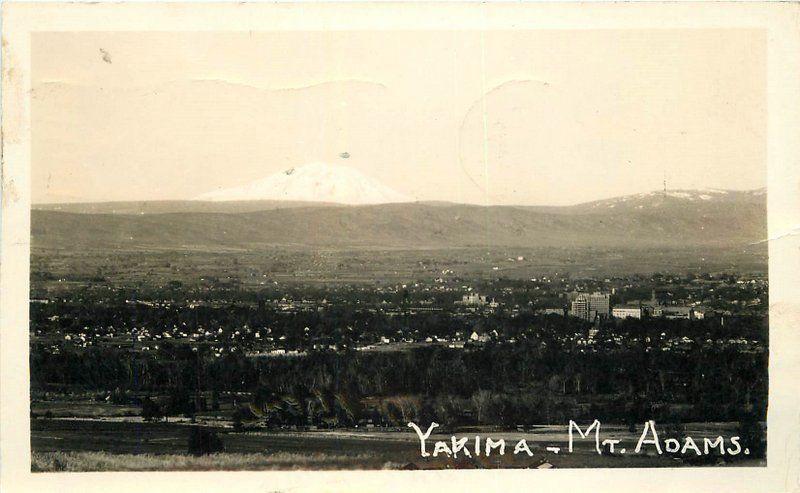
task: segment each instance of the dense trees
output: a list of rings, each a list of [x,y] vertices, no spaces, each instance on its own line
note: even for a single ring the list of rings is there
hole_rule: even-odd
[[[116,400],[123,391],[167,396],[159,401],[163,414],[192,416],[200,405],[206,406],[205,399],[198,401],[197,393],[245,392],[261,418],[270,423],[304,424],[330,417],[338,424],[353,424],[366,415],[362,402],[370,398],[379,400],[371,408],[382,409],[386,420],[406,419],[425,410],[443,419],[472,422],[530,422],[558,420],[561,413],[585,413],[603,419],[623,422],[646,415],[670,419],[735,420],[745,407],[763,415],[767,403],[766,353],[744,353],[736,349],[697,346],[688,352],[663,352],[635,346],[588,353],[529,340],[513,344],[492,344],[470,349],[450,349],[439,346],[392,352],[310,352],[307,356],[254,358],[235,353],[216,358],[183,345],[167,347],[157,355],[97,348],[82,351],[80,355],[70,351],[54,354],[33,350],[31,357],[33,390],[113,390]]]

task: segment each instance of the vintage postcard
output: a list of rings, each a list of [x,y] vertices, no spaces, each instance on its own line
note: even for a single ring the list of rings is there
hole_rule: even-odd
[[[36,4],[6,3],[3,8],[2,315],[2,484],[11,491],[155,490],[351,491],[468,488],[489,491],[513,488],[589,490],[798,491],[798,390],[799,186],[800,40],[797,3],[635,4]]]

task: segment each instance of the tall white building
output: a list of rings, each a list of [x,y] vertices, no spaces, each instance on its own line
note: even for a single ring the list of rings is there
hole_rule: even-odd
[[[604,318],[609,315],[610,301],[610,296],[607,294],[597,292],[590,294],[580,293],[571,304],[570,315],[590,321],[594,321],[597,317]]]

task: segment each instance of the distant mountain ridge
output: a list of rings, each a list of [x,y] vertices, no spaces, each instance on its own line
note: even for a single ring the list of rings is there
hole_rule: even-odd
[[[161,200],[53,203],[33,204],[31,209],[90,214],[154,214],[188,212],[200,212],[235,213],[304,207],[339,206],[358,205],[341,203],[299,200],[203,200],[197,199],[189,200]],[[488,206],[489,207],[513,207],[552,213],[592,213],[615,208],[619,209],[660,207],[670,203],[694,202],[703,203],[736,202],[760,203],[765,201],[766,188],[750,190],[673,190],[648,192],[561,206],[534,205],[530,206],[522,205]],[[416,201],[415,204],[439,207],[465,206],[484,207],[471,204],[462,204],[444,201]]]
[[[737,248],[761,241],[767,237],[766,191],[697,191],[654,192],[561,207],[487,206],[441,203],[401,203],[353,206],[296,202],[290,206],[276,202],[186,202],[161,203],[157,213],[116,206],[129,212],[110,213],[100,207],[53,205],[32,212],[32,243],[34,247],[53,248],[69,245],[85,248],[220,248],[255,249],[272,246],[431,248],[454,248],[484,246],[644,248],[703,246]]]
[[[626,208],[634,207],[638,208],[653,207],[658,207],[671,201],[681,201],[689,203],[695,202],[699,204],[706,203],[749,202],[759,203],[764,201],[766,197],[766,188],[749,190],[690,189],[655,191],[600,200],[576,205],[577,208],[595,209],[604,207],[609,208],[621,207]]]
[[[329,206],[342,205],[333,203],[279,200],[204,201],[194,200],[156,200],[154,201],[124,201],[33,204],[32,210],[66,212],[84,214],[116,214],[129,215],[177,213],[237,213],[311,206]]]

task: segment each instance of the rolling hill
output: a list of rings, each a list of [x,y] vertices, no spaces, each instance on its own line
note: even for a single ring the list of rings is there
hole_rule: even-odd
[[[198,248],[255,250],[270,246],[357,248],[569,247],[636,248],[675,248],[699,246],[737,248],[762,241],[767,235],[766,195],[763,190],[745,191],[697,190],[641,194],[563,207],[482,206],[442,203],[399,203],[355,206],[301,202],[286,203],[271,201],[219,202],[188,201],[181,202],[48,205],[35,207],[32,213],[32,247],[39,248],[127,249],[131,248],[186,249]]]

